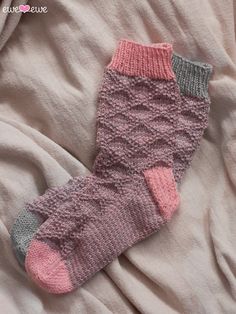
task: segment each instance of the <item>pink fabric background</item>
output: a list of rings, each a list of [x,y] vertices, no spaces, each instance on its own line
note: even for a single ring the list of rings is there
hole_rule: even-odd
[[[29,1],[30,5],[48,5],[48,14],[23,14],[19,24],[10,17],[14,27],[6,30],[4,26],[0,28],[2,37],[11,39],[0,41],[3,47],[0,53],[0,259],[0,294],[1,312],[10,314],[21,313],[27,314],[36,313],[139,313],[235,313],[236,303],[236,234],[235,230],[236,218],[236,89],[235,4],[233,0],[145,1],[96,1],[56,0],[52,1]],[[96,99],[104,67],[109,61],[119,38],[126,38],[146,43],[169,40],[174,46],[175,51],[189,58],[212,63],[214,67],[214,75],[209,86],[212,102],[209,127],[198,151],[181,187],[181,207],[169,225],[150,238],[129,250],[92,279],[80,289],[71,294],[58,297],[47,294],[35,286],[17,264],[12,252],[9,235],[11,225],[24,204],[44,192],[46,188],[64,184],[72,176],[88,173],[92,166],[95,154],[95,131]]]

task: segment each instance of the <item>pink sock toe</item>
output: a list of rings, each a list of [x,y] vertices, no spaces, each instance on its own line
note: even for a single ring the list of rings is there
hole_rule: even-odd
[[[65,263],[61,258],[60,253],[51,248],[48,244],[37,240],[33,240],[30,245],[26,256],[26,260],[25,264],[26,270],[30,276],[39,286],[45,290],[50,293],[58,294],[65,293],[72,291],[73,287],[67,267]]]

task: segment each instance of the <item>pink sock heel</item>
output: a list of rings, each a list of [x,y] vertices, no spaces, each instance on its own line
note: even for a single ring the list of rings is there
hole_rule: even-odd
[[[161,213],[166,220],[170,220],[173,215],[179,204],[180,200],[175,181],[172,169],[167,167],[158,167],[156,168],[149,169],[144,172],[145,178],[152,194],[158,206]]]

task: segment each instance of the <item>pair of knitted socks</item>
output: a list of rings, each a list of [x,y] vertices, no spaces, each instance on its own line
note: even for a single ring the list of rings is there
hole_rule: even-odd
[[[212,70],[211,65],[190,61],[173,54],[171,45],[166,43],[147,46],[121,39],[110,63],[105,70],[103,84],[99,94],[97,122],[97,147],[98,151],[92,174],[86,178],[74,178],[63,187],[50,189],[45,194],[26,206],[15,221],[11,235],[14,250],[19,261],[25,268],[30,277],[41,287],[51,293],[61,294],[71,291],[82,284],[131,246],[155,232],[172,217],[179,203],[179,197],[176,184],[179,183],[192,158],[207,125],[209,108],[208,81]]]

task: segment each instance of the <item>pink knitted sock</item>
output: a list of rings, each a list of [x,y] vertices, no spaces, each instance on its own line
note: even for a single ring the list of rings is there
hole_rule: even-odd
[[[176,141],[173,165],[175,181],[179,183],[183,176],[193,157],[194,153],[198,147],[204,131],[207,126],[210,103],[208,93],[208,83],[212,70],[212,66],[204,63],[191,61],[173,53],[172,62],[172,68],[175,74],[181,93],[181,106],[176,131]],[[29,245],[35,233],[43,222],[59,208],[67,202],[71,201],[71,193],[78,190],[79,186],[83,186],[84,177],[75,177],[64,186],[51,189],[31,203],[26,204],[26,207],[21,211],[14,224],[11,231],[11,238],[14,251],[17,258],[21,265],[24,266],[26,253]]]
[[[104,267],[129,247],[140,241],[153,233],[172,216],[178,205],[179,199],[173,174],[173,151],[175,151],[175,131],[180,105],[179,91],[171,67],[172,47],[168,44],[161,44],[154,46],[146,46],[123,40],[119,44],[111,62],[105,71],[103,87],[100,93],[98,113],[97,136],[98,155],[95,162],[93,175],[86,178],[83,186],[71,194],[71,201],[64,204],[40,227],[30,244],[26,257],[26,270],[36,283],[50,293],[65,293],[71,291],[82,284],[98,271]]]

